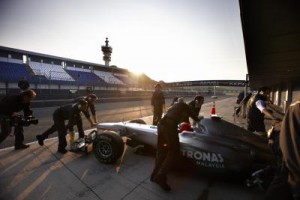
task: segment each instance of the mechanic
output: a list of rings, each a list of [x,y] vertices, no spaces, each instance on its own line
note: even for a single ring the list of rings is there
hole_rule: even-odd
[[[88,102],[82,99],[76,103],[67,105],[59,108],[54,111],[53,116],[54,125],[42,134],[36,136],[38,142],[41,146],[44,145],[44,140],[49,137],[47,136],[52,133],[56,130],[58,131],[58,137],[59,141],[58,146],[58,152],[64,154],[68,151],[64,148],[67,146],[67,142],[65,137],[67,133],[67,129],[69,129],[69,134],[74,134],[74,130],[73,128],[76,123],[79,134],[79,138],[83,138],[84,137],[84,133],[82,125],[82,121],[80,113],[87,110],[88,104]],[[68,124],[66,127],[65,123],[65,120],[68,120]]]
[[[197,115],[195,116],[199,116],[200,111],[202,106],[204,102],[204,97],[200,95],[197,95],[193,100],[188,103],[188,105],[192,111]],[[189,120],[189,116],[185,115],[187,116],[184,116],[182,122],[189,122],[187,123],[191,122]],[[192,124],[195,124],[195,121],[193,121],[194,123]]]
[[[170,107],[174,105],[176,103],[180,102],[184,102],[184,98],[183,97],[179,97],[175,96],[172,101],[170,105]]]
[[[88,95],[93,94],[93,90],[92,87],[87,87],[86,90],[86,95]]]
[[[175,96],[172,101],[170,105],[171,106],[178,102],[179,97],[177,96]]]
[[[25,118],[31,115],[32,115],[32,111],[30,109],[30,102],[36,97],[36,93],[32,90],[27,90],[22,92],[18,95],[8,96],[4,97],[0,102],[0,116],[1,126],[0,143],[2,143],[6,137],[10,134],[12,124],[14,123],[15,129],[14,128],[15,140],[15,150],[28,148],[30,146],[22,143],[24,142],[23,125],[16,119],[20,117],[20,111],[23,110]]]
[[[300,200],[300,99],[294,103],[290,105],[286,113],[281,125],[280,136],[279,140],[282,158],[283,162],[279,172],[275,176],[271,184],[266,193],[265,198],[267,200],[275,200],[279,199],[294,200]]]
[[[18,87],[20,88],[21,92],[27,90],[28,90],[29,86],[30,88],[29,82],[24,78],[26,77],[21,77],[21,78],[18,83]]]
[[[171,189],[167,182],[167,174],[173,164],[180,155],[180,149],[179,138],[178,134],[177,127],[183,116],[187,116],[191,117],[194,121],[199,121],[198,117],[194,111],[185,102],[181,101],[169,108],[165,116],[159,121],[157,129],[158,129],[157,152],[154,170],[153,171],[150,180],[156,183],[163,189],[166,191],[170,191]],[[201,107],[200,101],[194,106],[197,108]]]
[[[85,112],[84,110],[83,113],[90,123],[91,125],[91,127],[96,126],[98,122],[97,121],[96,111],[95,106],[97,98],[98,99],[96,95],[94,94],[89,94],[89,95],[84,97],[80,97],[76,99],[75,98],[75,102],[77,102],[81,99],[83,99],[88,102],[88,108]],[[91,119],[89,111],[90,110],[92,114],[93,120]]]
[[[284,165],[287,169],[288,173],[288,183],[292,192],[294,199],[300,200],[300,99],[298,101],[292,104],[287,111],[282,123],[280,134],[280,146],[282,153]]]
[[[244,91],[241,91],[237,97],[236,104],[239,105],[242,101],[244,98]]]
[[[153,107],[153,125],[157,125],[162,116],[163,112],[164,109],[165,111],[165,98],[163,92],[160,90],[162,90],[162,86],[160,84],[156,84],[154,93],[153,94],[151,100],[151,104]]]
[[[91,125],[91,127],[96,126],[98,122],[97,121],[95,107],[95,103],[97,99],[97,97],[95,94],[91,94],[86,97],[81,97],[74,100],[74,103],[77,103],[82,99],[88,102],[88,108],[82,112],[86,117],[90,123]],[[43,142],[48,136],[56,131],[57,131],[55,126],[54,125],[45,132],[41,135],[37,135],[36,138],[37,139],[39,144],[42,146],[44,145],[44,142]],[[93,119],[95,122],[92,121],[90,117],[90,115],[88,109],[90,109],[93,116]],[[83,138],[85,136],[83,136],[79,138]],[[81,122],[79,119],[79,123]]]
[[[236,105],[234,108],[234,112],[233,116],[235,116],[235,115],[239,117],[240,115],[241,110],[242,112],[242,117],[245,118],[246,118],[246,107],[248,102],[252,95],[252,93],[251,92],[247,92],[245,97],[242,99],[243,100],[239,102],[239,100],[237,100]]]
[[[247,130],[251,131],[252,132],[266,132],[264,121],[264,117],[265,115],[270,118],[276,121],[280,121],[280,120],[273,116],[273,114],[267,109],[267,105],[279,114],[283,115],[283,114],[277,106],[273,105],[273,104],[270,100],[270,95],[271,89],[267,87],[263,87],[259,89],[257,94],[252,97],[251,98],[248,103],[247,108]]]

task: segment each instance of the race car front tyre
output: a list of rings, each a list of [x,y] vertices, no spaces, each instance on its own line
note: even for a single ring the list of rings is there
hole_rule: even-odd
[[[97,137],[93,143],[93,151],[95,156],[101,163],[110,164],[115,163],[121,156],[124,150],[124,143],[121,137],[114,132],[112,131],[106,131],[96,136]]]

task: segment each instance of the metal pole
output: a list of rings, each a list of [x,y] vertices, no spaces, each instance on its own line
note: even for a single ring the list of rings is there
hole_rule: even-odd
[[[214,96],[216,96],[216,85],[214,85]]]

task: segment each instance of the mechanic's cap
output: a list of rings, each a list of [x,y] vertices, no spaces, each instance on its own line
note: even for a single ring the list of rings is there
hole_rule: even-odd
[[[199,101],[204,100],[204,97],[200,95],[196,95],[198,96],[195,96],[194,100],[197,101],[195,100]]]
[[[178,100],[178,98],[180,97],[176,96],[173,98],[173,102],[179,101]]]

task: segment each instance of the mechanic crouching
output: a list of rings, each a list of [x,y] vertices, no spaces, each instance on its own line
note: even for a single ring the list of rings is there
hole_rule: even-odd
[[[193,111],[193,109],[188,105],[182,101],[177,103],[170,107],[165,115],[159,122],[157,127],[158,131],[157,149],[157,153],[155,162],[155,166],[150,179],[153,182],[157,183],[162,189],[166,191],[170,191],[171,189],[167,182],[167,174],[171,167],[180,156],[180,146],[178,133],[177,128],[178,124],[182,121],[182,116],[187,116],[191,117],[194,121],[199,121],[197,113]],[[202,103],[198,100],[194,107],[201,107]]]
[[[29,145],[25,144],[23,144],[24,140],[23,129],[23,124],[20,119],[21,116],[19,112],[23,110],[25,118],[31,116],[32,112],[30,109],[30,102],[36,97],[36,93],[32,90],[27,90],[22,92],[18,95],[8,96],[4,97],[0,102],[0,117],[1,125],[0,142],[1,144],[10,133],[12,125],[13,126],[15,127],[14,131],[15,137],[15,150],[24,149],[29,147]]]
[[[74,104],[79,103],[82,99],[86,101],[88,104],[87,109],[82,111],[82,112],[86,117],[90,123],[92,127],[97,125],[97,120],[95,106],[96,100],[98,99],[96,95],[94,94],[90,94],[86,97],[80,97],[74,100]],[[37,139],[40,146],[43,146],[44,144],[44,140],[50,136],[48,135],[50,135],[56,131],[57,131],[56,126],[54,125],[42,134],[40,135],[36,135],[36,139]],[[89,113],[88,109],[90,109],[93,116],[94,123],[92,120]],[[82,121],[80,120],[76,120],[81,124],[82,124]],[[82,138],[85,136],[83,135],[81,138]],[[83,126],[81,125],[80,125],[78,126]]]
[[[53,133],[53,129],[58,131],[58,137],[59,141],[58,146],[58,152],[64,154],[68,151],[64,148],[66,148],[67,144],[66,138],[65,137],[67,133],[67,129],[69,129],[70,134],[74,134],[74,130],[73,128],[76,123],[78,130],[79,134],[79,138],[83,138],[84,136],[83,126],[82,125],[81,112],[86,111],[88,106],[88,102],[83,99],[81,99],[76,103],[67,105],[59,108],[54,111],[53,116],[54,125],[42,134],[37,136],[38,141],[40,145],[44,145],[43,141],[48,137],[49,133]],[[68,121],[67,127],[65,124],[65,120],[69,120]]]

